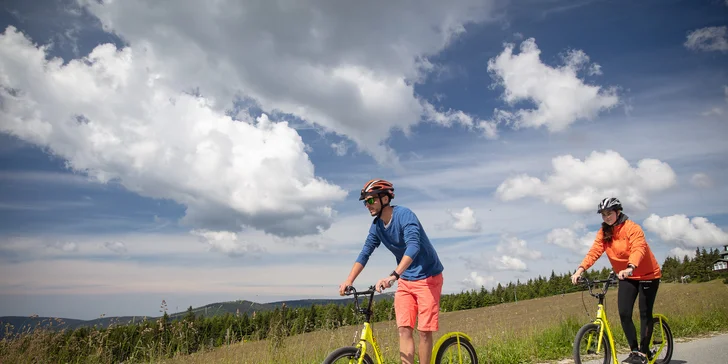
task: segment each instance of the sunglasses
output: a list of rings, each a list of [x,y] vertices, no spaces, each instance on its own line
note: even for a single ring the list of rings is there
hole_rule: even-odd
[[[372,197],[365,199],[363,202],[365,206],[368,205],[373,205],[375,203],[375,199]]]

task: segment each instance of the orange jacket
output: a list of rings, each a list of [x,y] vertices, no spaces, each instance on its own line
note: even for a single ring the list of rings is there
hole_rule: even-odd
[[[617,273],[627,268],[629,263],[637,266],[630,279],[639,280],[648,280],[661,278],[661,268],[645,239],[642,228],[636,223],[627,219],[624,223],[614,226],[613,231],[613,238],[611,243],[606,243],[602,242],[603,232],[601,228],[598,232],[595,241],[583,260],[580,265],[585,270],[591,267],[601,256],[606,251],[608,257],[611,263],[613,271]]]

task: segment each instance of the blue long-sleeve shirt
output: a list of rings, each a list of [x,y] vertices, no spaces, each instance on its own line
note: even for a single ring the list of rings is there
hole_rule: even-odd
[[[356,260],[364,266],[366,265],[372,252],[382,243],[393,253],[398,265],[405,254],[414,260],[409,267],[399,276],[406,280],[420,280],[441,273],[444,269],[434,248],[415,214],[408,208],[401,206],[393,206],[393,214],[389,225],[386,229],[381,219],[376,219],[371,226],[363,248]]]

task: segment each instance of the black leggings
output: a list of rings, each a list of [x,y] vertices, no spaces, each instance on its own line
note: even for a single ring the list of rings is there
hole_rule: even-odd
[[[642,353],[647,354],[649,350],[649,345],[653,330],[653,308],[659,285],[659,279],[644,281],[640,281],[625,279],[619,281],[618,292],[618,309],[622,327],[631,350],[635,351],[639,348]],[[640,315],[641,337],[640,346],[638,346],[635,327],[632,318],[634,304],[639,292],[639,305]]]

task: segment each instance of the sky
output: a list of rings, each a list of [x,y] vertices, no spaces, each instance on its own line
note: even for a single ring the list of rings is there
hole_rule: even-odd
[[[335,298],[362,247],[372,220],[357,193],[369,179],[384,178],[395,184],[394,204],[409,207],[418,217],[444,265],[444,294],[576,270],[602,222],[595,208],[603,197],[619,197],[629,218],[641,225],[656,259],[693,254],[696,247],[721,248],[728,243],[728,4],[725,0],[639,2],[539,0],[368,1],[245,1],[73,0],[28,2],[9,0],[0,9],[0,317],[35,315],[82,319],[126,315],[159,315],[162,299],[173,312],[210,303],[241,299],[259,303],[302,298]],[[376,250],[354,286],[368,287],[397,267],[393,255],[383,246]],[[607,267],[606,256],[594,268]]]

